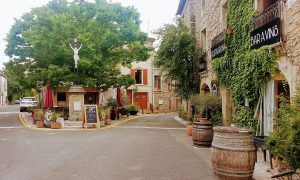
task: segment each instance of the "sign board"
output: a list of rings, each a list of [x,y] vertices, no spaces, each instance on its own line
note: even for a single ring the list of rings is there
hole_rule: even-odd
[[[275,18],[275,19],[268,23],[256,29],[251,32],[251,49],[256,49],[264,45],[270,45],[279,42],[281,37],[280,20],[280,18]]]
[[[220,57],[224,55],[226,50],[225,42],[224,40],[222,41],[216,45],[211,48],[211,57],[212,59]]]
[[[98,110],[97,105],[85,105],[84,118],[83,117],[84,121],[83,123],[85,128],[86,126],[87,128],[87,124],[96,124],[97,127],[99,127],[99,123]]]
[[[74,101],[74,111],[81,111],[81,102],[79,101]]]

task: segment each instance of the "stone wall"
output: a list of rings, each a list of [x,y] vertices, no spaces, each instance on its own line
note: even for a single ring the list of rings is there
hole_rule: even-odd
[[[278,68],[288,81],[292,95],[294,94],[296,89],[300,84],[300,79],[299,75],[300,71],[300,19],[300,0],[288,0],[284,6],[283,27],[284,28],[283,43],[279,49],[282,51],[281,56],[278,62]]]
[[[212,70],[211,59],[211,45],[212,39],[222,32],[226,29],[226,21],[225,24],[223,20],[222,9],[226,4],[227,0],[218,0],[214,1],[204,0],[191,0],[187,2],[187,6],[184,11],[183,16],[184,21],[187,26],[191,27],[191,17],[194,16],[195,20],[195,33],[197,41],[197,46],[200,48],[205,48],[201,44],[202,39],[201,38],[201,33],[205,28],[206,32],[206,45],[205,49],[207,66],[207,71],[202,73],[201,74],[201,81],[200,88],[207,84],[211,91],[211,82],[216,79],[216,77]]]

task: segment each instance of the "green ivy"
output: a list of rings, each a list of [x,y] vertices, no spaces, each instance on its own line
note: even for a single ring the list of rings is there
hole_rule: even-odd
[[[272,51],[266,46],[251,51],[250,36],[252,18],[254,14],[253,2],[248,0],[228,0],[228,17],[227,15],[228,28],[233,28],[233,35],[225,35],[225,43],[227,48],[224,56],[213,61],[213,68],[221,84],[231,90],[234,103],[233,122],[240,126],[244,126],[255,127],[254,112],[259,96],[259,91],[264,82],[272,75],[275,73],[276,69],[275,61],[278,53]],[[244,107],[245,103],[245,99],[249,99],[249,107]]]

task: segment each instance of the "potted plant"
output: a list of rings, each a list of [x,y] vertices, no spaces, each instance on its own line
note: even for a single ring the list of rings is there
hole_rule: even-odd
[[[229,35],[232,35],[233,33],[233,29],[231,28],[227,28],[226,32],[228,36]]]
[[[50,126],[51,124],[51,129],[61,129],[61,123],[56,121],[58,120],[57,119],[61,116],[58,115],[60,114],[54,113],[52,115]]]
[[[36,127],[39,128],[44,128],[44,118],[45,116],[43,111],[37,111],[36,122]]]
[[[118,109],[118,111],[121,115],[122,116],[128,116],[129,114],[128,110],[126,108],[122,107]]]
[[[137,115],[137,114],[139,110],[139,108],[134,104],[129,104],[125,106],[125,110],[126,108],[128,110],[130,115]]]
[[[216,95],[210,94],[203,94],[205,95],[200,94],[197,95],[193,95],[191,98],[191,105],[194,106],[195,110],[195,114],[199,117],[200,114],[199,122],[205,122],[210,121],[214,126],[217,125],[221,125],[222,123],[222,102],[220,97]]]
[[[110,98],[109,100],[108,98],[107,105],[107,106],[111,108],[110,113],[110,119],[112,120],[116,120],[114,119],[118,118],[118,110],[119,104],[117,100],[112,98]]]
[[[192,136],[192,128],[193,130],[192,118],[193,118],[191,113],[187,111],[185,111],[181,106],[178,111],[178,114],[181,119],[185,121],[187,121],[186,126],[186,132],[188,136]]]

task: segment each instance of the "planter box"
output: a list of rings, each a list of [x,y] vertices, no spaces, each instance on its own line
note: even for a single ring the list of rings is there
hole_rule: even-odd
[[[102,120],[100,122],[100,127],[105,127],[105,122],[106,121]]]
[[[44,128],[45,126],[44,127],[44,122],[42,121],[36,121],[36,127],[39,128]]]
[[[57,122],[52,122],[51,125],[51,129],[61,129],[62,125],[61,127],[61,123]]]
[[[138,111],[129,111],[130,115],[137,115]]]

